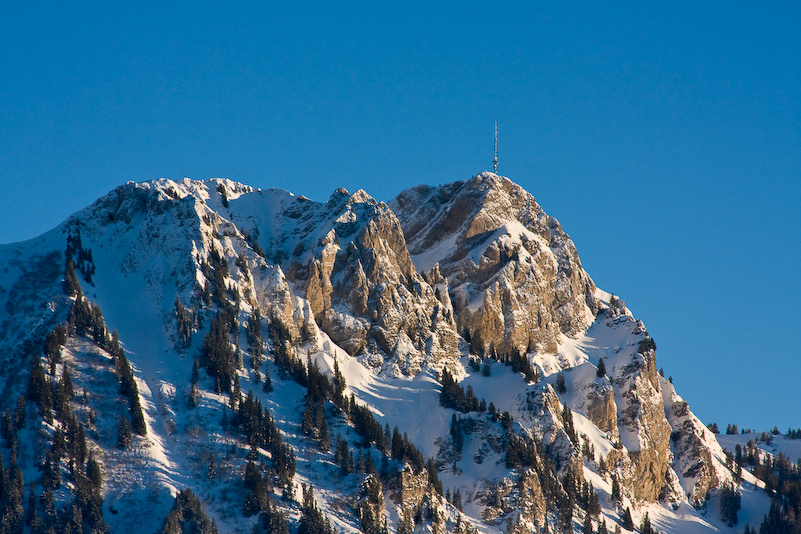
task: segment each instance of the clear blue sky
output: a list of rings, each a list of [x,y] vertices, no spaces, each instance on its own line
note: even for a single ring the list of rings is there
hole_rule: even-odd
[[[417,183],[439,184],[466,178],[491,167],[493,120],[499,123],[500,172],[527,188],[573,238],[588,271],[599,286],[620,296],[646,324],[658,344],[658,361],[702,420],[756,427],[801,427],[801,360],[799,314],[801,299],[801,11],[800,3],[671,2],[659,7],[643,2],[559,6],[497,5],[490,3],[399,3],[387,8],[371,3],[259,3],[237,8],[176,1],[134,6],[12,2],[3,6],[0,30],[0,178],[4,199],[0,217],[0,243],[27,239],[45,231],[116,186],[129,180],[227,177],[259,187],[280,187],[324,201],[336,187],[363,188],[382,201]]]

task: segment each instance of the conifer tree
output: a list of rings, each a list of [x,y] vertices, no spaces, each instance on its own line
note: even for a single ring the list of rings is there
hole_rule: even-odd
[[[194,383],[191,386],[188,400],[188,404],[189,408],[195,408],[197,405],[197,400],[199,396],[199,392]]]
[[[604,361],[604,358],[600,358],[599,361],[597,369],[596,374],[598,377],[602,377],[606,376],[606,369]]]
[[[622,524],[623,529],[630,531],[634,531],[634,526],[629,507],[626,507],[621,518]]]
[[[731,527],[737,524],[738,519],[737,514],[741,507],[741,497],[739,492],[729,484],[725,484],[721,491],[720,508],[720,514],[721,520]]]
[[[131,425],[127,417],[123,415],[119,417],[118,429],[118,433],[117,448],[124,449],[130,446],[132,442],[132,432]]]
[[[210,520],[203,510],[200,501],[189,488],[181,491],[176,497],[172,508],[165,519],[159,534],[186,534],[190,533],[205,534],[219,534],[214,522]]]
[[[594,534],[591,517],[588,513],[585,517],[583,525],[583,532],[586,534]]]
[[[565,376],[563,371],[560,371],[557,375],[555,386],[557,393],[564,394],[567,390],[565,382]]]
[[[614,502],[620,502],[621,498],[620,488],[619,483],[616,476],[612,473],[612,484],[611,497]]]
[[[75,267],[71,258],[66,261],[66,267],[64,283],[64,292],[67,296],[76,297],[79,301],[83,296],[83,294],[75,272]]]
[[[649,517],[648,512],[646,512],[641,524],[640,529],[640,534],[654,534]]]

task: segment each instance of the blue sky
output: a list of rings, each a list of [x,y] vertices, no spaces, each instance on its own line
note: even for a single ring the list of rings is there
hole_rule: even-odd
[[[18,2],[4,6],[0,31],[0,177],[5,200],[0,219],[0,242],[23,240],[46,231],[114,187],[129,180],[226,177],[258,187],[278,187],[324,201],[336,187],[363,188],[382,201],[417,183],[439,184],[464,179],[492,167],[492,122],[498,120],[500,172],[525,187],[574,239],[585,267],[599,286],[620,296],[646,325],[658,344],[657,361],[703,421],[759,428],[801,426],[801,354],[798,324],[801,284],[801,3],[687,3],[597,3],[569,6],[475,3],[405,3],[383,8],[373,3],[256,3],[225,8],[203,3],[107,5]]]

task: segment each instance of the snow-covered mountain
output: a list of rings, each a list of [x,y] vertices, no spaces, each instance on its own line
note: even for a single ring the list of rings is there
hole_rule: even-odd
[[[227,180],[160,180],[122,185],[38,239],[0,247],[0,374],[3,446],[3,529],[39,532],[180,532],[192,525],[207,532],[340,532],[536,532],[637,525],[646,520],[661,532],[728,531],[717,510],[720,491],[734,479],[721,446],[657,369],[655,342],[621,300],[595,287],[569,237],[527,192],[506,178],[484,172],[464,182],[411,188],[385,205],[362,191],[337,190],[325,204],[278,190],[260,190]],[[746,480],[740,490],[749,506],[741,514],[755,524],[769,509],[755,482]]]

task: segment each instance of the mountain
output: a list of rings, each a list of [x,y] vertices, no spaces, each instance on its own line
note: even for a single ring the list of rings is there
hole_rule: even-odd
[[[464,182],[410,188],[388,203],[339,188],[325,204],[278,190],[261,190],[228,180],[160,180],[122,185],[46,234],[25,242],[0,246],[0,409],[2,413],[2,532],[270,532],[515,532],[575,530],[649,523],[662,532],[728,531],[717,510],[734,478],[724,450],[657,369],[655,340],[620,299],[595,287],[569,237],[526,191],[506,178],[484,172]],[[755,524],[768,510],[753,479],[739,488],[749,506],[739,514]]]

